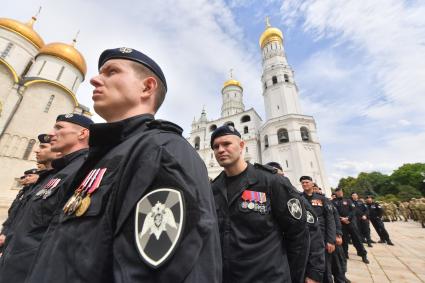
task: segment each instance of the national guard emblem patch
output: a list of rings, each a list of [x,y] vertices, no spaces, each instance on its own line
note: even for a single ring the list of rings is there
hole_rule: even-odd
[[[182,232],[185,219],[185,207],[182,193],[176,189],[168,188],[159,188],[150,192],[140,199],[136,206],[135,225],[135,235],[138,250],[143,260],[150,266],[154,268],[158,268],[171,257],[181,237]]]
[[[290,213],[294,218],[298,220],[301,219],[302,215],[302,210],[301,205],[299,200],[295,198],[291,198],[287,203],[288,207],[288,209]]]
[[[306,212],[307,214],[307,221],[308,223],[313,224],[315,223],[315,218],[311,212],[307,210]]]

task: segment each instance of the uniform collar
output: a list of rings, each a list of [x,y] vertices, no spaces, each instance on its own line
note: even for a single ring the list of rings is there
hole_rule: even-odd
[[[81,149],[64,156],[58,159],[53,160],[52,163],[52,167],[53,167],[55,171],[59,171],[65,167],[75,159],[82,155],[87,154],[88,150],[88,148],[84,148],[86,149]]]
[[[151,114],[141,114],[143,115],[134,116],[117,122],[107,123],[100,123],[94,124],[90,126],[90,136],[89,143],[90,147],[95,146],[112,146],[120,143],[125,140],[139,129],[139,127],[146,123],[146,122],[154,120],[154,116]]]

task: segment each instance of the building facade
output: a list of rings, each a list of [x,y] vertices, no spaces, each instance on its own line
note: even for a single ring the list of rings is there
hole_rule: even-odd
[[[260,38],[259,43],[261,49],[263,70],[261,79],[265,111],[265,122],[261,118],[253,108],[246,110],[243,101],[243,88],[240,82],[232,78],[224,83],[222,90],[222,109],[220,118],[213,120],[208,120],[204,109],[199,119],[193,121],[189,141],[196,149],[206,164],[210,177],[214,178],[223,170],[216,161],[213,152],[210,147],[210,137],[214,129],[224,124],[233,125],[241,134],[246,144],[244,159],[252,163],[259,163],[264,164],[271,161],[279,162],[285,174],[298,189],[302,190],[298,180],[301,175],[309,175],[329,195],[330,191],[321,154],[321,148],[318,138],[315,120],[312,116],[304,115],[301,110],[298,89],[294,79],[293,71],[288,63],[284,47],[284,38],[282,32],[277,28],[270,26],[267,20],[267,26]]]
[[[32,28],[37,18],[33,17],[27,24],[13,19],[0,18],[0,163],[2,168],[0,172],[0,208],[7,208],[16,195],[19,189],[17,181],[25,170],[36,167],[34,151],[38,144],[37,136],[41,133],[46,133],[50,131],[55,122],[57,115],[65,113],[77,113],[90,116],[89,109],[79,103],[76,97],[76,93],[86,74],[86,66],[85,59],[75,47],[75,38],[72,44],[58,43],[45,44],[42,37]]]

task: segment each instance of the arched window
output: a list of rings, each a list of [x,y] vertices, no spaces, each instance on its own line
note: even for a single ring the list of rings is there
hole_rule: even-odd
[[[289,137],[287,129],[281,128],[283,129],[279,129],[277,133],[278,139],[278,143],[285,143],[289,142]]]
[[[277,82],[277,77],[275,76],[273,76],[272,79],[273,86],[275,84],[277,84],[278,80]]]
[[[217,126],[214,124],[212,125],[211,125],[209,129],[211,133],[212,132],[216,129],[217,129]]]
[[[284,74],[284,80],[285,82],[289,82],[289,76],[286,74]]]
[[[48,102],[45,107],[44,112],[47,113],[48,113],[53,101],[55,97],[55,95],[51,95]]]
[[[309,131],[306,127],[302,127],[300,128],[301,136],[302,140],[305,141],[310,141],[310,138]]]
[[[233,122],[229,121],[230,122],[226,122],[225,125],[235,127]]]
[[[244,115],[241,119],[241,123],[243,123],[251,121],[250,116],[248,115]]]
[[[200,137],[196,137],[194,141],[194,146],[196,150],[199,150],[200,148]]]
[[[267,82],[264,82],[264,89],[267,89]]]
[[[28,160],[30,153],[31,153],[35,143],[36,143],[35,139],[31,139],[28,143],[28,144],[24,153],[23,158],[24,160]]]
[[[268,136],[266,134],[264,137],[264,144],[265,148],[268,148],[269,146]]]
[[[244,134],[248,134],[248,126],[245,126],[244,129]]]

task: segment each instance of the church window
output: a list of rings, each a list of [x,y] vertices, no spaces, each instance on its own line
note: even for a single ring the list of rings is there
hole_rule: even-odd
[[[248,153],[248,147],[246,147],[246,153]]]
[[[285,160],[286,164],[286,167],[289,168],[289,165],[288,160]]]
[[[50,108],[51,108],[52,103],[55,97],[55,95],[51,95],[48,102],[47,102],[46,106],[44,110],[45,113],[48,113]]]
[[[74,90],[76,89],[74,89],[76,84],[78,80],[78,77],[76,77],[74,81],[72,86],[72,90],[76,91]]]
[[[289,142],[289,137],[287,129],[281,128],[283,129],[279,129],[277,133],[278,139],[278,143],[285,143]]]
[[[212,132],[216,129],[217,129],[217,126],[214,124],[212,125],[211,125],[209,129],[211,133]]]
[[[29,156],[32,151],[33,148],[36,142],[35,139],[31,139],[28,143],[27,147],[24,153],[23,158],[24,160],[28,160]]]
[[[196,150],[199,150],[200,148],[200,137],[196,137],[194,141],[194,146]]]
[[[60,80],[63,73],[65,67],[63,66],[62,66],[58,75],[56,79],[58,82]]]
[[[236,98],[236,93],[234,93],[234,98]]]
[[[46,64],[46,61],[43,61],[42,65],[37,74],[38,75],[40,75]]]
[[[301,136],[302,140],[305,141],[310,141],[310,137],[308,129],[306,127],[302,127],[300,128]]]
[[[278,111],[280,109],[278,104],[277,107]]]
[[[284,80],[285,82],[289,82],[289,76],[286,74],[284,74]]]
[[[264,89],[267,89],[267,82],[264,82]]]
[[[277,77],[275,76],[273,76],[272,79],[273,86],[275,84],[277,84],[278,80],[277,82]]]
[[[230,122],[226,122],[225,125],[235,127],[233,122],[229,121]]]
[[[249,115],[244,115],[241,119],[241,123],[249,122],[251,120]]]
[[[244,129],[244,134],[248,134],[248,126],[245,126]]]
[[[268,148],[269,146],[268,136],[266,134],[264,137],[264,142],[265,148]]]
[[[13,46],[13,43],[9,42],[3,51],[0,56],[1,58],[5,58],[10,52]]]

